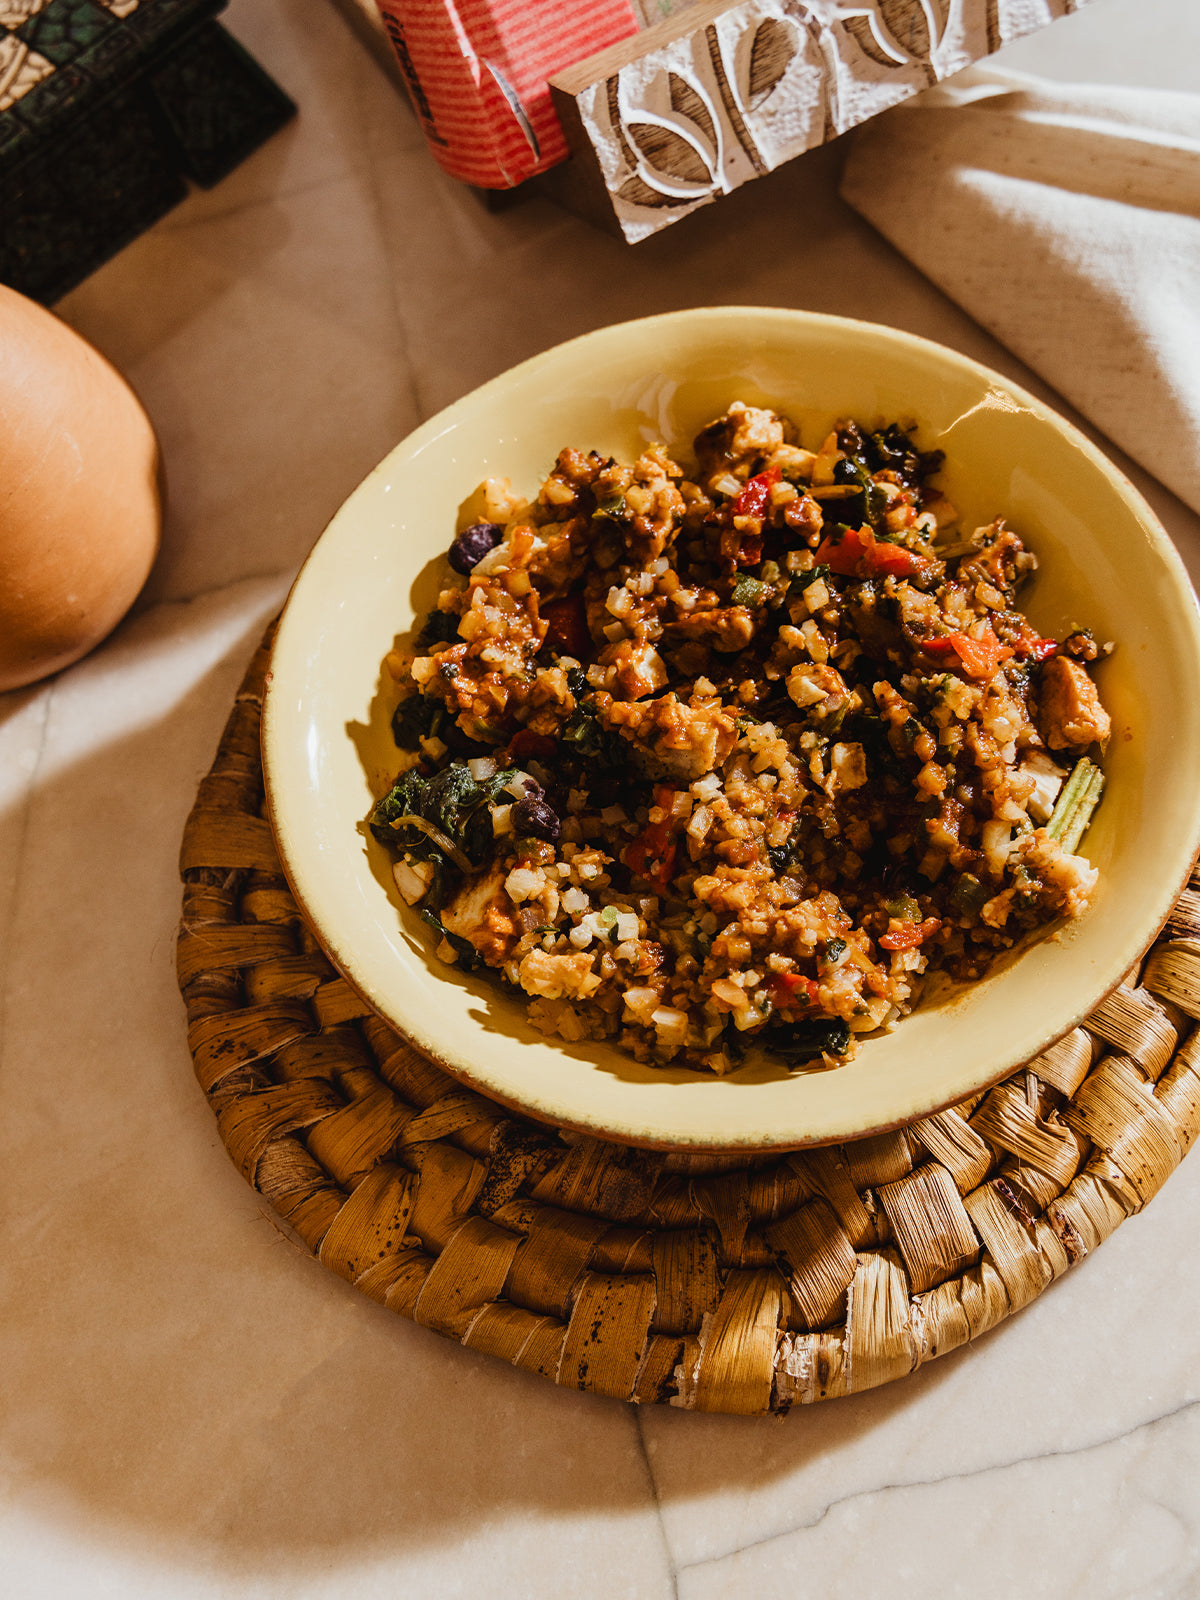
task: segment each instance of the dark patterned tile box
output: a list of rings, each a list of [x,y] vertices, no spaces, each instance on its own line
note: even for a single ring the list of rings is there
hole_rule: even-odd
[[[226,0],[0,0],[0,281],[47,304],[59,298],[185,196],[189,182],[214,185],[295,113],[292,102],[215,19]]]

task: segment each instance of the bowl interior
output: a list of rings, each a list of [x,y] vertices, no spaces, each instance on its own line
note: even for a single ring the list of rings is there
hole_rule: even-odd
[[[1079,1022],[1140,957],[1183,885],[1200,836],[1200,630],[1189,581],[1166,536],[1133,488],[1080,434],[1016,386],[953,352],[890,329],[795,311],[729,308],[671,314],[602,330],[542,354],[455,403],[399,445],[339,510],[297,579],[278,631],[264,713],[263,745],[269,807],[288,878],[329,954],[366,999],[434,1060],[487,1094],[547,1121],[634,1143],[714,1149],[785,1148],[861,1136],[946,1106],[1006,1074]],[[759,1063],[720,1079],[684,1068],[644,1068],[613,1048],[549,1042],[525,1023],[523,1003],[489,982],[440,965],[431,934],[393,890],[387,853],[363,832],[363,817],[394,776],[396,753],[387,726],[394,699],[381,657],[434,603],[460,504],[486,475],[504,476],[531,496],[566,443],[631,458],[649,441],[662,438],[687,462],[694,433],[737,398],[791,414],[811,446],[841,417],[916,422],[920,446],[947,452],[941,481],[968,529],[1002,513],[1039,556],[1040,569],[1020,602],[1043,634],[1083,624],[1118,647],[1096,674],[1114,729],[1105,762],[1108,788],[1085,845],[1102,878],[1090,914],[951,1000],[925,1006],[841,1069],[795,1073]]]

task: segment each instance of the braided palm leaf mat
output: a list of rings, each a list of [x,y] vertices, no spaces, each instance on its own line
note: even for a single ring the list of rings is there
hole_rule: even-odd
[[[828,1149],[753,1157],[646,1152],[553,1132],[511,1114],[432,1067],[366,1006],[328,962],[290,897],[262,811],[259,718],[269,635],[251,665],[185,830],[180,861],[185,893],[177,962],[195,1068],[233,1162],[325,1266],[380,1303],[446,1336],[576,1389],[715,1412],[761,1414],[884,1384],[985,1332],[1032,1300],[1155,1195],[1200,1130],[1200,873],[1195,874],[1142,968],[1057,1046],[985,1094],[895,1132]]]

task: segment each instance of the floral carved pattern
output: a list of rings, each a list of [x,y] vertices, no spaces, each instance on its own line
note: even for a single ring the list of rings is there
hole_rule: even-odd
[[[573,92],[584,134],[596,150],[605,184],[626,236],[635,240],[855,125],[984,56],[1014,38],[1081,8],[1088,0],[741,0],[715,15],[711,3],[690,29],[687,10],[680,13],[679,28],[650,48]]]
[[[794,25],[784,19],[766,18],[755,31],[750,51],[748,76],[743,98],[749,111],[757,111],[778,86],[791,61],[797,52],[798,44]]]
[[[687,80],[673,72],[668,75],[671,107],[695,124],[713,152],[718,148],[718,138],[713,118],[705,101]]]
[[[654,208],[688,206],[717,191],[720,148],[716,114],[701,88],[673,71],[665,74],[666,115],[656,115],[648,105],[640,116],[632,113],[624,118],[620,139],[632,172],[622,183],[618,193],[627,203]],[[610,115],[621,118],[619,78],[615,75],[608,80],[607,91]]]
[[[936,81],[930,59],[945,30],[950,10],[949,0],[879,0],[879,5],[844,14],[844,25],[865,55],[882,67],[892,69],[918,63],[925,67],[931,81]]]
[[[655,207],[691,206],[719,192],[722,144],[718,129],[719,121],[758,175],[769,171],[746,121],[746,113],[758,111],[779,86],[799,47],[796,25],[779,17],[766,17],[751,32],[744,82],[730,68],[718,29],[712,23],[703,30],[704,47],[710,69],[709,83],[673,70],[666,73],[667,97],[676,127],[662,119],[639,121],[637,113],[621,107],[619,74],[611,76],[607,83],[608,103],[622,122],[625,147],[636,145],[635,169],[616,192],[629,203]]]

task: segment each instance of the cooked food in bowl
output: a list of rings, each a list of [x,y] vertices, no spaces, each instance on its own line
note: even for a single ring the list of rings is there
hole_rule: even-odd
[[[400,697],[393,722],[400,774],[370,814],[371,831],[393,851],[398,890],[434,926],[437,955],[455,966],[489,968],[528,999],[529,1020],[546,1036],[617,1042],[640,1061],[730,1072],[755,1045],[793,1064],[837,1064],[914,1008],[931,973],[969,982],[1023,938],[1087,909],[1098,875],[1077,849],[1104,780],[1096,763],[1111,730],[1089,669],[1105,647],[1080,625],[1059,639],[1042,637],[1017,605],[1037,558],[1001,519],[967,530],[937,486],[941,455],[920,450],[914,429],[847,422],[807,447],[787,417],[736,402],[695,439],[695,466],[685,472],[658,445],[630,464],[567,446],[532,503],[522,503],[505,480],[486,480],[447,555],[461,581],[444,588],[412,650],[387,657]]]
[[[640,1146],[705,1151],[791,1149],[861,1137],[959,1103],[1040,1054],[1090,1013],[1140,958],[1186,881],[1200,838],[1200,616],[1185,568],[1153,513],[1106,457],[1063,419],[1001,374],[901,330],[773,307],[694,308],[591,332],[507,371],[422,424],[371,473],[338,512],[298,576],[276,633],[262,715],[267,809],[286,874],[305,917],[342,975],[407,1043],[471,1087],[546,1124]],[[1096,684],[1113,727],[1103,757],[1105,793],[1081,847],[1100,872],[1086,914],[1057,923],[1053,936],[941,996],[927,989],[912,1013],[834,1070],[792,1070],[777,1052],[753,1048],[723,1076],[677,1055],[642,1062],[620,1044],[624,1003],[613,1035],[570,1042],[531,1026],[528,994],[484,965],[471,973],[434,958],[443,937],[421,923],[431,898],[406,908],[392,876],[406,848],[385,849],[364,821],[407,763],[390,731],[398,700],[413,700],[410,678],[380,668],[390,641],[415,659],[465,641],[447,614],[452,637],[411,649],[441,590],[467,583],[444,560],[457,530],[515,521],[513,504],[478,502],[459,520],[461,496],[480,480],[505,475],[532,499],[565,442],[634,464],[653,440],[667,440],[690,467],[690,441],[736,399],[795,418],[813,454],[844,419],[918,421],[916,450],[943,449],[946,463],[925,479],[959,508],[962,532],[948,527],[932,542],[944,555],[1002,512],[1041,564],[1014,602],[1040,636],[1065,643],[1082,623],[1119,646],[1106,662],[1075,661]],[[417,746],[428,779],[455,762],[505,760],[503,737],[454,750],[462,712],[441,700],[443,754]],[[612,802],[651,814],[655,785],[633,765],[633,744],[617,729],[628,787]],[[513,764],[537,780],[554,811],[552,765],[531,751]],[[1070,775],[1079,747],[1051,748],[1046,755]],[[591,941],[592,957],[617,954],[611,931]],[[730,1060],[745,1035],[726,1021]],[[603,912],[635,901],[613,894],[598,903]],[[947,653],[934,665],[967,682]],[[671,671],[672,640],[653,646]],[[677,862],[690,861],[688,844],[676,834]],[[529,658],[535,678],[551,656]],[[732,663],[714,648],[714,672]],[[802,723],[799,706],[778,727]],[[569,786],[558,819],[569,818]]]

